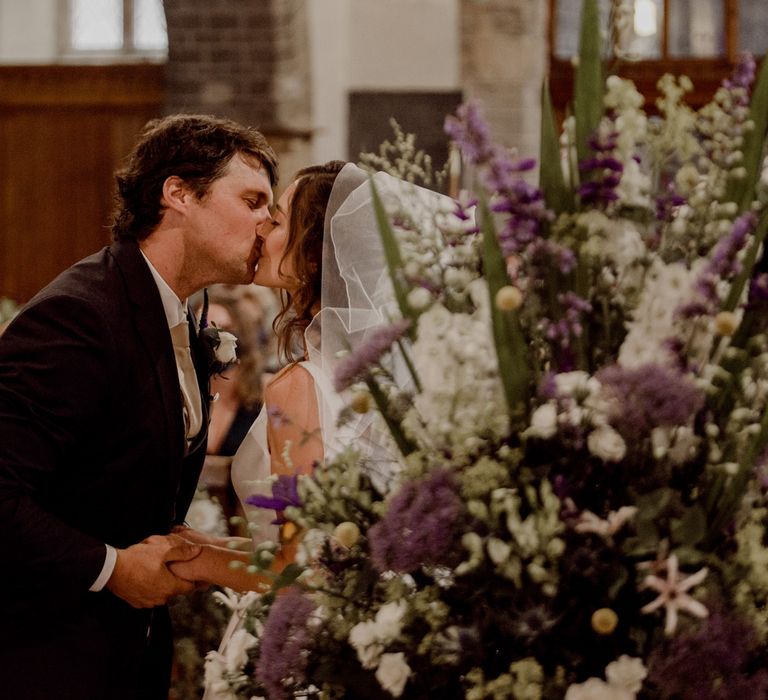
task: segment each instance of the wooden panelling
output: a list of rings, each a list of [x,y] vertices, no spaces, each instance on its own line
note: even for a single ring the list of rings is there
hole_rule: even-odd
[[[108,244],[110,237],[107,227],[112,204],[114,173],[147,120],[161,113],[164,97],[164,73],[161,65],[141,64],[112,66],[0,66],[0,295],[24,302],[70,264]]]

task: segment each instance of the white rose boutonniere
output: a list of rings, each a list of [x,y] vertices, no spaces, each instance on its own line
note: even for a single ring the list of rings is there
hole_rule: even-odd
[[[200,318],[199,331],[199,336],[206,358],[209,375],[221,374],[238,361],[236,352],[237,344],[237,337],[233,334],[208,323],[207,315],[208,311],[208,295],[205,289],[203,307]]]

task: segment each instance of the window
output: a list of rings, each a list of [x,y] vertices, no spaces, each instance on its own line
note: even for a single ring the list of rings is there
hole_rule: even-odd
[[[768,4],[763,0],[599,0],[601,20],[606,35],[612,36],[613,49],[608,47],[615,72],[633,80],[651,108],[657,95],[656,82],[664,72],[688,75],[696,87],[686,100],[695,108],[709,100],[720,83],[731,71],[741,52],[749,51],[758,56],[764,55],[768,49]],[[572,93],[573,69],[570,61],[577,51],[582,0],[550,0],[550,21],[549,25],[551,90],[555,107],[561,115]]]
[[[62,54],[73,59],[96,58],[123,60],[133,58],[163,60],[167,55],[167,33],[162,0],[61,0],[63,6],[62,17]]]

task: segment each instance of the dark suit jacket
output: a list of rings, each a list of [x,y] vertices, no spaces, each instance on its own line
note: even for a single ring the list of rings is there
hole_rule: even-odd
[[[167,322],[157,287],[135,241],[118,242],[71,267],[30,301],[0,339],[0,568],[0,693],[18,700],[45,698],[104,700],[167,697],[170,634],[162,609],[136,610],[107,591],[88,592],[104,564],[106,543],[122,549],[153,534],[167,533],[173,524],[182,522],[192,497],[204,457],[207,427],[190,448],[186,447],[178,376]],[[195,333],[190,334],[203,400],[204,422],[207,426],[208,379]],[[160,680],[146,681],[147,674],[159,673]]]

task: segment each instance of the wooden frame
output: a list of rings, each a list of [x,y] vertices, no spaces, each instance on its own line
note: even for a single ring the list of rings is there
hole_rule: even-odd
[[[119,49],[110,50],[106,49],[99,49],[95,50],[75,48],[72,44],[71,27],[72,5],[73,0],[58,0],[58,33],[59,53],[63,61],[81,63],[102,62],[106,59],[115,62],[164,62],[167,58],[165,52],[141,49],[137,49],[134,41],[135,5],[135,0],[122,0],[123,16],[122,24],[123,46]]]
[[[659,94],[655,83],[665,73],[688,76],[694,84],[694,92],[687,94],[686,102],[696,109],[709,101],[723,79],[731,72],[739,57],[739,0],[722,0],[724,13],[724,55],[711,58],[682,58],[669,56],[668,24],[669,20],[669,0],[664,0],[662,21],[661,58],[636,61],[616,60],[613,69],[618,75],[632,80],[646,99],[646,105],[650,112],[654,112],[654,103]],[[561,119],[573,93],[573,67],[570,61],[555,56],[555,41],[556,15],[558,0],[549,0],[549,20],[548,29],[550,76],[550,88],[555,110]]]

